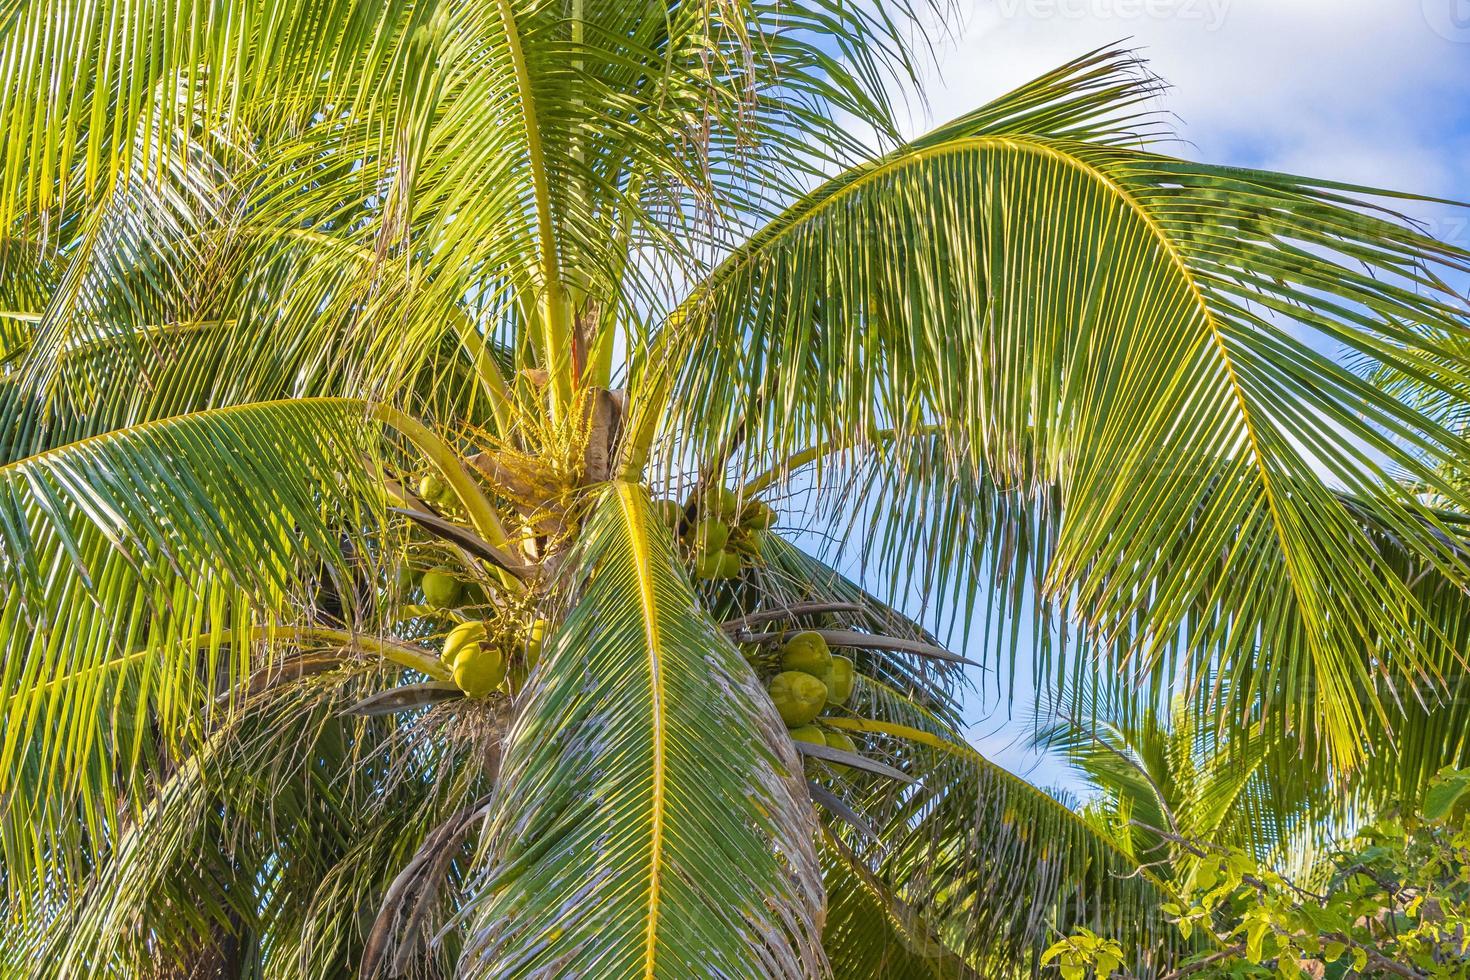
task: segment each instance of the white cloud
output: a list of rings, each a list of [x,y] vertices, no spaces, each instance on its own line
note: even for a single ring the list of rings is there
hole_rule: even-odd
[[[915,133],[960,113],[1088,50],[1126,39],[1173,88],[1160,104],[1181,117],[1176,129],[1188,143],[1176,151],[1185,155],[1450,196],[1470,183],[1462,134],[1470,122],[1470,0],[971,0],[956,38],[939,45],[938,66],[928,81],[923,116],[910,124]],[[1449,30],[1457,3],[1465,6],[1463,35]]]

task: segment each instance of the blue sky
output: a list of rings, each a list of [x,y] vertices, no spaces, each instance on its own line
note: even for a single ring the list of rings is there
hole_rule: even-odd
[[[902,93],[914,110],[908,129],[914,136],[1088,50],[1126,39],[1172,87],[1159,106],[1175,114],[1180,142],[1164,152],[1213,162],[1280,170],[1470,202],[1470,0],[958,0],[962,25],[940,47],[921,96]],[[1081,788],[1063,764],[1026,749],[1032,711],[1030,676],[1018,679],[1015,704],[994,697],[970,699],[971,737],[989,757],[1042,785]],[[1440,237],[1470,248],[1470,212],[1428,204],[1403,207]],[[980,650],[970,650],[975,659],[992,660]]]

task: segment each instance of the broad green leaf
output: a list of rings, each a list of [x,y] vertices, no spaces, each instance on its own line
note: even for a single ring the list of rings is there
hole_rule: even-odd
[[[1470,791],[1470,772],[1462,771],[1444,772],[1431,784],[1425,796],[1423,806],[1423,816],[1430,820],[1441,820],[1447,817]]]

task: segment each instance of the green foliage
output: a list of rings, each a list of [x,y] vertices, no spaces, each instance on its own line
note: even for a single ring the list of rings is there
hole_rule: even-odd
[[[820,971],[820,874],[812,844],[814,818],[791,772],[797,767],[790,741],[745,661],[701,613],[642,489],[617,483],[597,505],[575,559],[586,587],[548,648],[507,740],[487,835],[491,853],[465,901],[470,935],[460,968],[462,975],[494,977],[541,971],[690,976],[712,971],[734,977],[809,976]]]
[[[1399,796],[1453,818],[1466,765],[1470,623],[1465,441],[1451,422],[1465,386],[1466,304],[1444,285],[1470,254],[1422,235],[1367,188],[1185,162],[1154,153],[1156,83],[1126,51],[1096,51],[905,145],[884,92],[917,74],[915,30],[942,2],[516,0],[15,0],[0,17],[0,916],[5,976],[635,975],[1009,977],[1058,966],[1157,978],[1222,937],[1311,956],[1290,881],[1243,869],[1229,892],[1180,831],[1216,833],[1227,857],[1260,865],[1305,824]],[[986,761],[964,738],[959,706],[974,675],[936,632],[954,622],[984,630],[992,669],[1026,656],[1130,763],[1086,762],[1115,785],[1107,806],[1081,813]],[[1378,870],[1431,880],[1464,849],[1449,823],[1407,824]],[[1410,401],[1376,388],[1317,353],[1323,336],[1428,390]],[[1153,752],[1129,725],[1179,692],[1188,743]],[[1429,956],[1431,917],[1463,900],[1447,882],[1408,916],[1398,956]],[[1046,626],[1065,613],[1081,627],[1075,646],[1018,649],[1022,620]],[[782,672],[780,643],[820,634],[823,651]],[[1283,763],[1324,775],[1329,802]],[[1382,903],[1343,869],[1338,891]],[[895,611],[900,598],[936,614],[921,623]],[[1233,787],[1215,754],[1253,773]],[[833,570],[859,559],[871,588]]]
[[[1230,955],[1213,954],[1190,974],[1204,978],[1327,976],[1405,976],[1453,980],[1470,976],[1470,830],[1463,811],[1447,819],[1388,817],[1364,827],[1348,843],[1331,851],[1311,872],[1311,880],[1304,886],[1237,850],[1198,847],[1199,863],[1179,905],[1165,907],[1182,932],[1210,931]]]
[[[1123,963],[1124,957],[1121,945],[1116,941],[1099,937],[1087,929],[1080,929],[1077,933],[1062,939],[1045,950],[1040,960],[1043,965],[1055,963],[1063,980],[1083,980],[1090,968],[1099,980],[1108,980]]]
[[[1095,740],[1074,729],[1059,742],[1105,794],[1092,808],[1110,834],[1136,849],[1137,857],[1170,878],[1177,897],[1160,906],[1184,939],[1208,940],[1166,978],[1329,977],[1465,978],[1470,956],[1470,800],[1465,796],[1467,771],[1445,769],[1428,787],[1423,811],[1389,810],[1355,829],[1346,841],[1333,840],[1334,824],[1321,817],[1320,800],[1272,801],[1262,795],[1283,785],[1272,776],[1270,759],[1257,753],[1245,765],[1227,765],[1228,754],[1198,757],[1187,713],[1175,713],[1176,728],[1168,732],[1152,720],[1133,730],[1116,726]],[[1080,931],[1051,947],[1064,973],[1090,965],[1111,966],[1112,960],[1098,958],[1096,936]],[[1263,825],[1252,821],[1250,811],[1291,812],[1308,819]],[[1345,791],[1318,775],[1314,777],[1318,798]],[[1305,847],[1313,859],[1304,861],[1298,852]]]

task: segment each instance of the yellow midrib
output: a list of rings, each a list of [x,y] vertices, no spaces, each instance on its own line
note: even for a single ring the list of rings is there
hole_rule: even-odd
[[[644,976],[649,980],[654,977],[661,895],[661,876],[663,853],[663,821],[665,790],[665,746],[664,691],[660,660],[661,643],[653,585],[649,570],[649,545],[642,513],[639,508],[633,484],[619,482],[616,486],[632,551],[639,588],[649,660],[651,687],[651,722],[653,731],[652,800],[648,912],[645,933]]]

